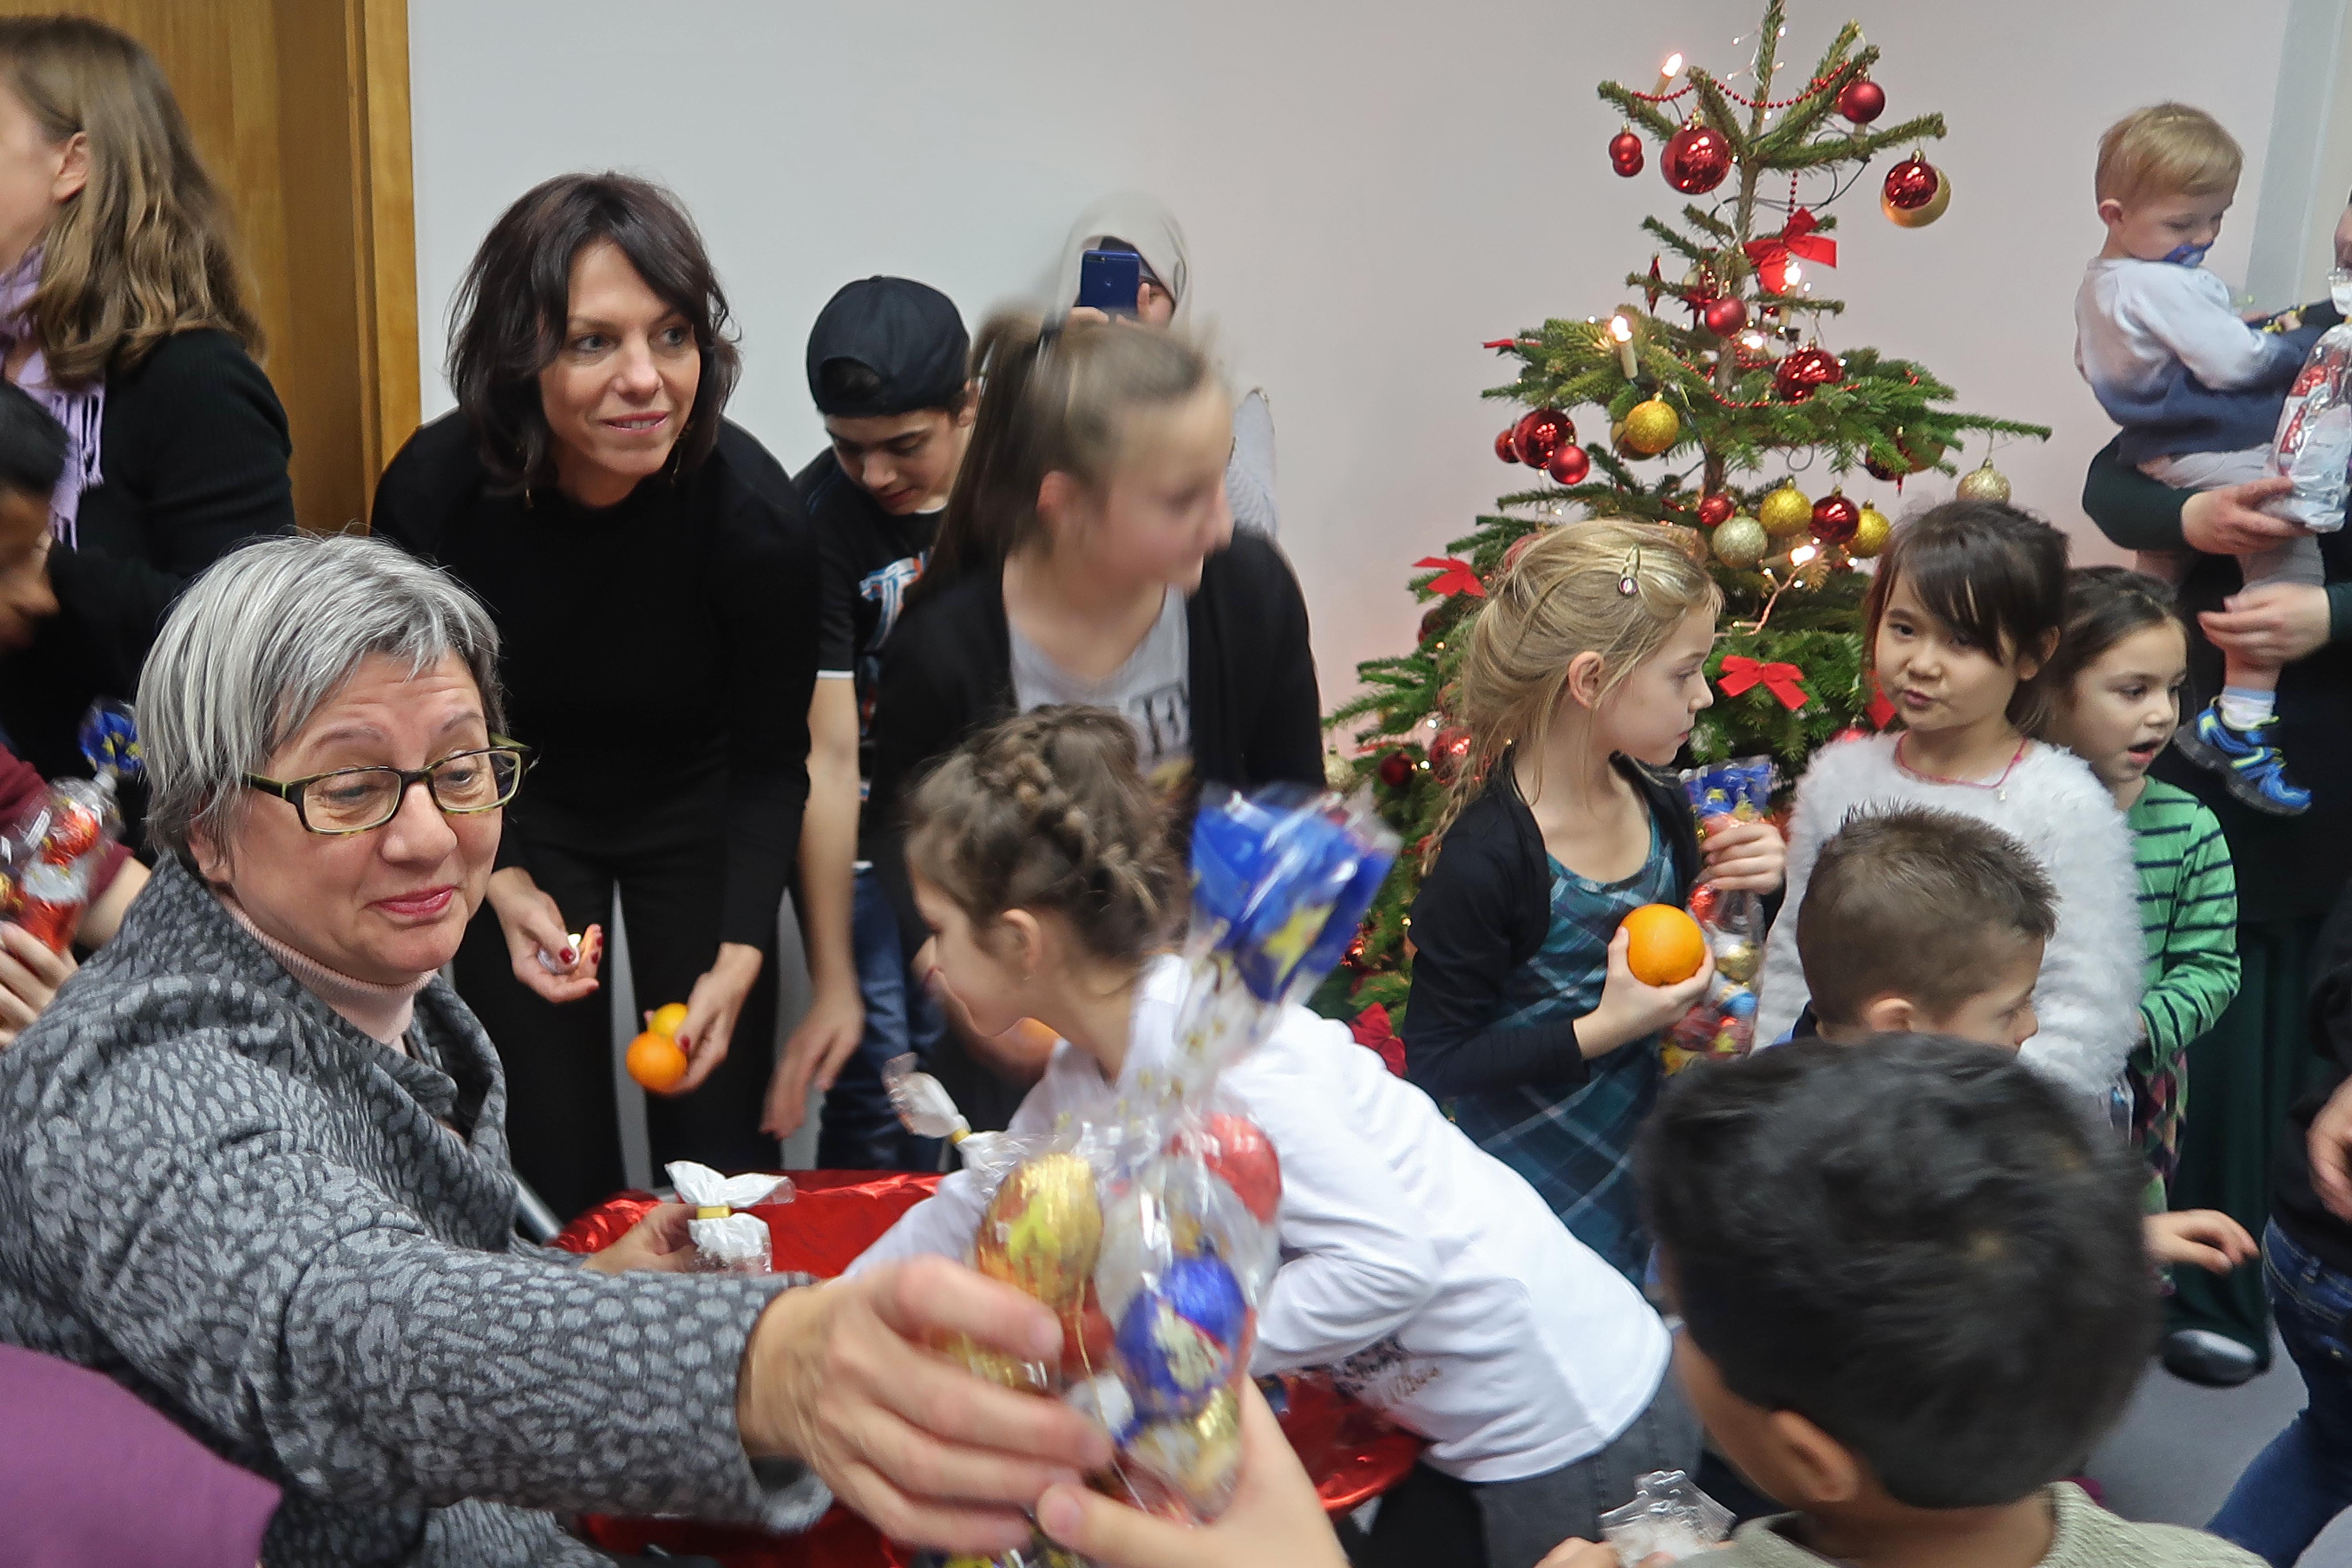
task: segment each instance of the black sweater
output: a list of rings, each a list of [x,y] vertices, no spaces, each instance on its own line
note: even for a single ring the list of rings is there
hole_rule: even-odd
[[[1505,1029],[1493,1027],[1500,997],[1511,975],[1538,952],[1551,926],[1549,862],[1539,829],[1518,790],[1507,757],[1496,763],[1490,784],[1467,805],[1445,834],[1437,861],[1423,882],[1412,910],[1412,976],[1402,1031],[1408,1078],[1437,1100],[1529,1085],[1575,1086],[1589,1079],[1590,1068],[1569,1018]],[[1615,763],[1647,803],[1673,857],[1677,902],[1685,901],[1700,870],[1700,850],[1685,791],[1621,756]]]
[[[816,669],[816,551],[804,511],[782,467],[747,433],[727,423],[710,457],[685,477],[654,476],[613,508],[585,510],[554,493],[499,494],[490,488],[463,416],[453,413],[419,429],[385,470],[374,500],[373,531],[450,570],[487,603],[501,634],[500,670],[513,737],[537,749],[540,760],[514,809],[525,823],[534,797],[589,817],[635,818],[723,773],[729,796],[723,820],[709,825],[728,856],[721,940],[771,949],[807,795],[808,710]]]
[[[1305,602],[1287,562],[1271,542],[1245,531],[1204,563],[1200,585],[1186,603],[1194,778],[1245,790],[1277,782],[1324,784],[1319,704]],[[897,909],[907,952],[911,955],[929,933],[913,904],[903,853],[902,800],[925,773],[971,732],[1016,710],[1001,567],[973,574],[912,608],[886,644],[874,721],[875,761],[866,814],[876,825],[876,863]]]
[[[136,367],[109,372],[100,437],[101,483],[81,494],[77,511],[77,548],[55,548],[48,570],[61,610],[26,650],[10,656],[0,689],[0,721],[28,759],[48,774],[85,772],[74,744],[75,728],[91,696],[130,697],[163,616],[190,579],[230,549],[256,536],[289,533],[296,524],[288,467],[291,447],[286,416],[267,376],[231,334],[197,329],[163,339]]]
[[[2213,773],[2189,763],[2169,747],[2155,764],[2156,774],[2193,793],[2215,813],[2229,842],[2235,863],[2241,921],[2260,922],[2326,915],[2352,875],[2352,529],[2317,536],[2330,606],[2332,641],[2280,672],[2276,740],[2296,781],[2313,792],[2313,805],[2303,816],[2281,817],[2255,812],[2235,800]],[[2083,497],[2084,508],[2111,542],[2133,550],[2185,550],[2180,514],[2190,492],[2165,486],[2121,461],[2113,442],[2092,461]],[[2190,714],[2221,689],[2222,660],[2194,619],[2242,587],[2240,567],[2230,556],[2198,555],[2179,595],[2190,619]],[[2305,310],[2307,322],[2336,322],[2332,306]]]
[[[2310,1181],[2307,1145],[2309,1129],[2319,1110],[2352,1073],[2352,890],[2346,891],[2323,926],[2311,953],[2310,971],[2314,977],[2307,1015],[2308,1045],[2324,1065],[2325,1074],[2292,1107],[2274,1156],[2273,1176],[2273,1217],[2283,1228],[2333,1268],[2352,1275],[2352,1226],[2327,1210],[2315,1194]]]

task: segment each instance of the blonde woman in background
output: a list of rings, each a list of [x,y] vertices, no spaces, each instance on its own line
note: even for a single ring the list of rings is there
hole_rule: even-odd
[[[169,84],[148,50],[123,34],[83,17],[0,18],[0,374],[33,395],[67,428],[70,444],[65,475],[53,495],[48,571],[61,611],[12,663],[0,700],[0,726],[23,756],[49,774],[81,771],[74,730],[93,695],[128,696],[164,611],[194,575],[241,542],[293,529],[287,416],[255,356],[262,347],[222,195],[205,169]]]

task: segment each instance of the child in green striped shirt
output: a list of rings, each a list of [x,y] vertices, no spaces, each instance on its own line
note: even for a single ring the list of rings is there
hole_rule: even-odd
[[[2147,970],[2138,1037],[2127,1068],[2134,1096],[2134,1124],[2152,1169],[2150,1208],[2162,1209],[2187,1105],[2186,1055],[2188,1044],[2211,1027],[2237,992],[2241,970],[2235,947],[2236,896],[2230,850],[2212,813],[2188,792],[2147,775],[2147,769],[2179,727],[2179,691],[2186,678],[2188,637],[2170,588],[2159,580],[2116,567],[2090,567],[2070,573],[2063,634],[2045,684],[2055,699],[2045,737],[2076,752],[2111,790],[2134,837]]]

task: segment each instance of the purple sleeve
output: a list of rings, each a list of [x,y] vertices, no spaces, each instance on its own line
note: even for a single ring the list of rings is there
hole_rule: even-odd
[[[37,1419],[0,1422],[0,1518],[7,1519],[13,1558],[20,1562],[108,1563],[115,1568],[251,1568],[260,1560],[262,1537],[280,1500],[278,1487],[216,1456],[161,1414],[100,1373],[28,1351],[0,1344],[0,1410],[42,1413]]]

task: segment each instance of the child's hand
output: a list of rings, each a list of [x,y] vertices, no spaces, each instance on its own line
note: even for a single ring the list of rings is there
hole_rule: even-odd
[[[1787,847],[1777,827],[1766,821],[1741,821],[1728,816],[1707,818],[1702,846],[1705,867],[1702,880],[1725,891],[1770,892],[1782,885]]]
[[[584,1266],[591,1270],[616,1274],[633,1271],[691,1271],[696,1262],[696,1252],[688,1227],[693,1212],[687,1205],[661,1204],[651,1209],[625,1234],[587,1258]]]
[[[1151,1517],[1082,1487],[1061,1483],[1046,1490],[1034,1510],[1039,1525],[1057,1542],[1110,1568],[1344,1568],[1344,1555],[1304,1469],[1255,1386],[1244,1383],[1240,1391],[1243,1458],[1238,1490],[1225,1513],[1212,1525],[1190,1526]],[[1612,1553],[1605,1568],[1617,1568]]]
[[[70,952],[52,952],[44,942],[13,922],[0,922],[0,1049],[11,1044],[35,1020],[78,966]]]
[[[2189,1210],[2150,1215],[2143,1221],[2147,1244],[2152,1260],[2164,1265],[2191,1265],[2215,1274],[2224,1274],[2258,1258],[2260,1249],[2251,1235],[2231,1216],[2216,1210]]]
[[[1575,1021],[1576,1036],[1581,1054],[1589,1059],[1608,1054],[1625,1045],[1659,1033],[1679,1021],[1708,991],[1715,976],[1714,954],[1708,951],[1699,971],[1683,983],[1668,986],[1650,986],[1634,976],[1628,966],[1630,932],[1621,926],[1611,941],[1602,995],[1595,1011]]]

